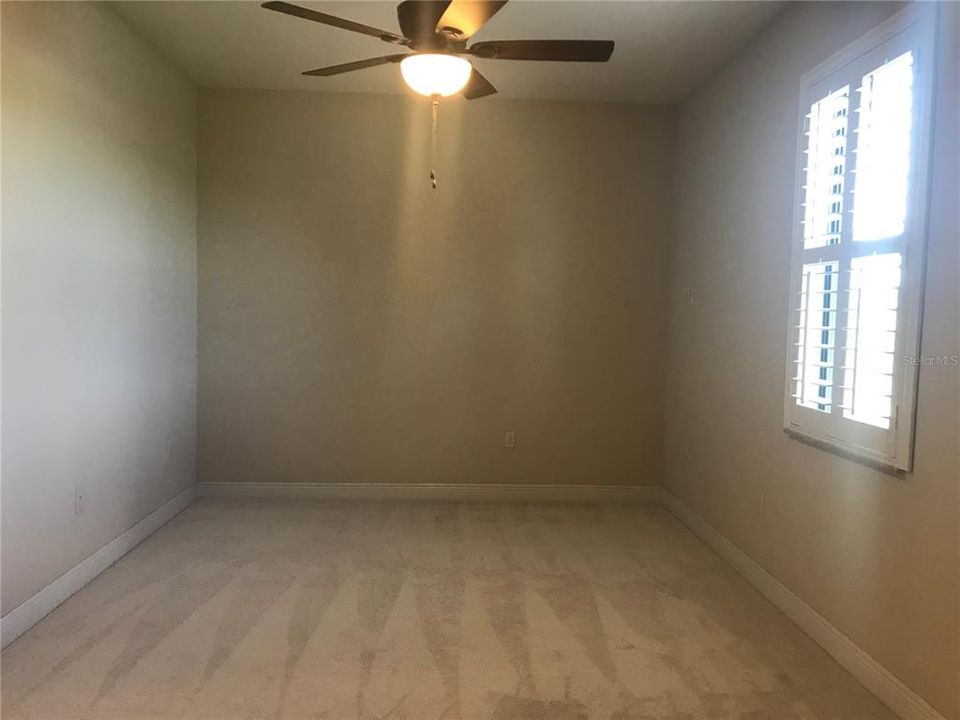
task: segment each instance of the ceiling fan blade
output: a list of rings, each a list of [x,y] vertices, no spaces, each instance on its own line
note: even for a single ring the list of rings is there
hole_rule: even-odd
[[[480,73],[474,68],[469,79],[467,84],[461,92],[465,98],[469,100],[476,99],[497,93],[496,88]]]
[[[482,58],[512,60],[565,61],[588,62],[605,62],[609,60],[614,48],[614,41],[586,40],[506,40],[478,42],[469,48],[468,52]]]
[[[459,31],[458,37],[462,39],[468,38],[474,34],[495,14],[506,4],[507,0],[452,0],[436,24],[436,29],[451,28]]]
[[[405,38],[397,34],[302,7],[279,1],[272,1],[261,4],[264,8],[289,15],[335,27],[375,37],[385,41],[397,44],[409,44]]]
[[[398,23],[404,36],[415,41],[429,40],[433,38],[439,21],[450,4],[452,0],[405,0],[397,6]]]
[[[396,54],[392,55],[378,57],[331,66],[303,72],[302,74],[308,76],[330,76],[377,66],[390,63],[398,63],[408,54]]]

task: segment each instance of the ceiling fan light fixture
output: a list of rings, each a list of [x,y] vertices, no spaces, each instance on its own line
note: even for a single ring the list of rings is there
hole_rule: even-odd
[[[472,65],[466,60],[451,54],[441,53],[417,53],[405,57],[400,64],[401,74],[407,85],[417,93],[427,96],[449,96],[460,92],[466,85],[472,72]]]

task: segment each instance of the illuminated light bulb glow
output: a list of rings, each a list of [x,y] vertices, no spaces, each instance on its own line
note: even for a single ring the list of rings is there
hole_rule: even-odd
[[[418,53],[404,58],[400,64],[402,77],[409,87],[419,94],[427,96],[449,96],[461,91],[468,81],[472,72],[472,67],[467,60],[450,54]]]

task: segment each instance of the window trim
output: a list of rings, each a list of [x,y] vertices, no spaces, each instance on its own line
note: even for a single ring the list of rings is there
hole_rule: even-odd
[[[939,4],[914,2],[856,39],[803,75],[800,82],[798,120],[791,242],[783,427],[785,432],[824,448],[884,469],[909,472],[912,468],[919,366],[906,360],[919,355],[921,337],[928,223],[929,184],[932,167],[932,133],[937,84]],[[795,328],[795,298],[799,296],[803,263],[803,202],[805,134],[804,119],[811,106],[815,87],[884,44],[907,32],[915,33],[917,92],[915,96],[917,129],[916,168],[920,171],[913,174],[901,282],[891,404],[891,427],[887,430],[872,428],[887,435],[886,451],[867,446],[853,439],[862,423],[831,416],[831,422],[817,421],[816,410],[799,406],[794,400]],[[838,428],[850,428],[841,436],[834,431]]]

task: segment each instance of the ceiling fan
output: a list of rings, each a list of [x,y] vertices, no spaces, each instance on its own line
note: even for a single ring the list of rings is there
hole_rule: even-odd
[[[388,55],[306,71],[307,76],[329,76],[391,63],[400,63],[402,77],[414,91],[427,96],[449,96],[461,91],[465,98],[472,100],[496,93],[495,87],[462,56],[472,56],[485,59],[590,62],[606,62],[612,55],[615,42],[598,40],[519,40],[485,41],[466,46],[468,39],[505,5],[507,0],[405,0],[396,7],[401,34],[390,32],[281,1],[264,2],[262,7],[285,14],[378,38],[383,41],[408,48],[409,52]]]

